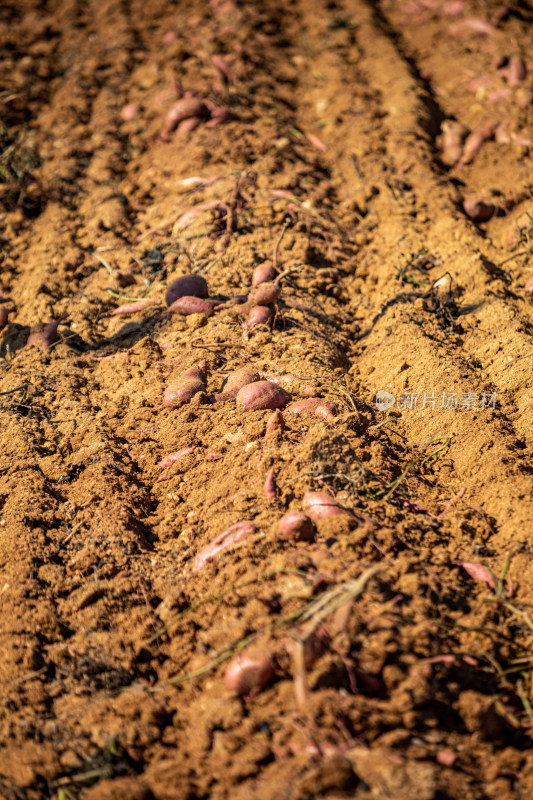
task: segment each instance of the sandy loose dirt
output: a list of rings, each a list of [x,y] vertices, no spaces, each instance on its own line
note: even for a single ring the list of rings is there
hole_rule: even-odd
[[[4,800],[307,800],[311,799],[500,800],[533,798],[533,552],[532,548],[533,292],[533,10],[528,2],[481,0],[266,0],[262,3],[79,0],[5,2],[0,11],[1,72],[0,101],[0,326],[0,797]],[[322,414],[247,410],[233,399],[212,403],[229,372],[245,367],[285,388],[294,403],[312,395],[331,403]],[[302,511],[306,491],[326,492],[344,511],[318,520],[300,541],[280,538],[277,523],[287,510]],[[253,270],[267,261],[277,269],[281,293],[266,324],[246,326]],[[193,272],[206,277],[211,304],[206,313],[166,313],[165,291],[175,278]],[[268,659],[264,684],[239,697],[223,680],[229,660],[256,649]],[[181,372],[199,365],[207,371],[203,389],[178,408],[163,405],[164,391]],[[204,549],[231,526],[245,520],[234,543],[207,559]]]

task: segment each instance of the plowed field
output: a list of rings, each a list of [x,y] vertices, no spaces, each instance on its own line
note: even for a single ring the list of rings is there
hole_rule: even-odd
[[[0,10],[0,709],[0,798],[7,800],[342,800],[527,800],[533,796],[533,460],[533,8],[527,0],[295,0],[172,2],[168,0],[6,0]],[[202,295],[167,308],[166,292],[176,279],[193,274]],[[245,367],[251,388],[235,397],[224,381]],[[284,535],[287,511],[306,513],[295,533]],[[251,286],[264,265],[269,285]]]

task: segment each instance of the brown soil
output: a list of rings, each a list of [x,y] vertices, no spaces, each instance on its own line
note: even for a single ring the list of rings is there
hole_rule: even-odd
[[[0,796],[8,800],[125,800],[367,798],[435,800],[533,797],[533,655],[532,445],[533,219],[531,142],[533,117],[533,9],[526,0],[381,0],[266,0],[260,4],[221,0],[187,3],[96,0],[7,1],[0,11],[1,67],[0,181],[2,246],[0,308],[12,310],[0,337],[0,680]],[[245,366],[270,374],[295,376],[286,386],[296,400],[310,383],[340,407],[336,419],[284,414],[285,430],[265,433],[270,411],[242,411],[234,402],[210,403],[228,371]],[[165,313],[165,288],[176,276],[199,271],[220,304],[249,291],[253,268],[273,259],[282,273],[273,327],[244,332],[238,307],[227,305],[210,316]],[[280,540],[276,523],[287,509],[301,509],[305,490],[330,491],[349,512],[319,521],[311,543]],[[237,651],[258,645],[269,649],[275,674],[263,690],[241,698],[224,686],[224,670]],[[183,91],[232,113],[222,125],[205,106],[196,130],[162,133],[165,116]],[[163,391],[173,377],[204,359],[208,369],[207,390],[179,409],[163,406]],[[472,158],[443,158],[442,133],[453,120],[488,135]],[[194,557],[227,527],[242,520],[253,521],[257,531],[195,572]],[[59,319],[59,338],[45,350],[29,336]],[[489,203],[488,220],[471,220],[462,207],[469,196]],[[157,302],[125,317],[107,313],[140,297]],[[189,446],[191,451],[161,474],[160,459]],[[273,467],[277,499],[267,500],[263,481]],[[514,79],[507,59],[521,55],[526,74]],[[394,407],[376,408],[378,391],[394,394]],[[117,270],[136,281],[123,289]]]

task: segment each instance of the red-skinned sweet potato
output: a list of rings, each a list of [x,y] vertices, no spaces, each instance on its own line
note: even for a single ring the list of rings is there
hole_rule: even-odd
[[[273,317],[271,309],[267,306],[253,306],[250,310],[245,323],[244,326],[247,330],[252,330],[261,325],[269,325]]]
[[[182,296],[171,304],[166,311],[169,313],[176,313],[185,316],[193,314],[202,314],[209,317],[213,315],[215,308],[218,304],[216,301],[192,296]]]
[[[277,283],[271,282],[264,282],[255,287],[250,294],[248,300],[248,305],[251,309],[254,306],[266,306],[277,301],[281,293],[281,288]]]
[[[206,366],[205,362],[201,362],[196,366],[184,371],[177,376],[164,391],[164,404],[168,407],[176,408],[191,401],[192,398],[197,394],[206,390]]]
[[[314,522],[329,517],[346,514],[347,512],[339,506],[337,502],[332,496],[325,492],[315,492],[307,490],[303,499],[303,509]]]
[[[290,399],[289,393],[275,384],[268,381],[259,381],[248,385],[239,390],[236,400],[238,406],[242,406],[244,410],[248,411],[253,410],[273,410],[284,407]]]
[[[277,275],[277,271],[271,263],[267,262],[258,266],[254,270],[252,276],[252,286],[255,287],[261,284],[274,281]]]
[[[248,649],[234,657],[225,671],[224,680],[227,689],[241,696],[253,697],[261,691],[273,678],[274,672],[270,654],[265,648],[260,648],[256,646]]]
[[[257,532],[256,526],[251,521],[242,521],[234,524],[224,531],[218,536],[205,548],[197,555],[194,561],[194,571],[198,571],[203,568],[208,561],[213,559],[221,552],[233,545],[239,544],[253,534]]]
[[[337,405],[332,401],[327,400],[314,397],[316,398],[307,398],[291,404],[285,409],[286,413],[302,414],[307,412],[314,413],[326,419],[333,419],[339,412]]]
[[[314,538],[314,528],[313,523],[309,516],[298,511],[288,511],[280,519],[278,525],[278,531],[280,536],[285,539],[295,541],[312,541]]]
[[[171,306],[175,301],[184,296],[201,298],[206,299],[209,294],[207,282],[201,275],[195,274],[190,274],[176,278],[167,288],[165,298],[167,306]]]

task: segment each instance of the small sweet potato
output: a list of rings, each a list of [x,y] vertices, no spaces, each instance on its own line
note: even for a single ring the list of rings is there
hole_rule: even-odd
[[[241,696],[253,697],[261,691],[273,678],[274,672],[270,654],[265,648],[256,647],[250,648],[234,657],[225,671],[224,680],[227,689]]]
[[[271,309],[267,306],[262,306],[258,305],[251,308],[247,317],[244,327],[248,330],[252,330],[261,325],[269,325],[273,317]]]
[[[197,217],[206,212],[215,212],[221,218],[227,215],[227,208],[225,204],[217,200],[216,200],[198,204],[182,214],[175,224],[173,230],[178,231],[186,227]]]
[[[127,122],[133,120],[139,111],[139,105],[135,103],[131,103],[124,106],[121,110],[120,115],[123,120]]]
[[[212,63],[220,74],[228,84],[234,82],[235,77],[229,66],[224,58],[218,54],[214,54],[211,58]]]
[[[460,161],[463,150],[463,145],[469,132],[467,128],[462,123],[452,120],[445,120],[442,124],[441,149],[441,161],[448,166],[452,166]]]
[[[491,589],[496,590],[497,580],[493,573],[488,568],[481,564],[467,561],[453,561],[454,564],[463,568],[471,578],[479,582],[484,582],[488,584]]]
[[[207,365],[205,361],[200,361],[196,366],[189,368],[181,373],[181,376],[186,377],[191,377],[196,378],[205,382],[207,378]]]
[[[203,314],[209,317],[213,315],[215,308],[218,304],[216,301],[192,296],[182,296],[171,304],[166,311],[169,313],[177,313],[185,316],[193,314]]]
[[[252,276],[252,286],[255,287],[261,284],[274,281],[277,275],[277,271],[271,263],[267,262],[258,266],[254,270]]]
[[[269,417],[266,424],[265,436],[271,436],[275,434],[284,430],[285,426],[283,416],[280,410],[275,410]]]
[[[189,133],[193,131],[200,125],[201,121],[200,117],[191,117],[181,121],[176,128],[176,132],[179,134],[184,134]]]
[[[513,55],[509,60],[508,66],[506,72],[506,78],[509,85],[512,86],[516,85],[524,81],[527,75],[527,67],[523,58],[518,55]]]
[[[275,471],[273,466],[268,472],[265,478],[264,486],[264,490],[267,500],[271,501],[276,500],[277,494],[277,488],[275,480]]]
[[[173,464],[190,453],[194,452],[195,447],[186,447],[186,448],[168,455],[161,460],[158,465],[159,467],[164,469],[171,466]]]
[[[43,350],[48,350],[56,341],[58,337],[58,325],[67,317],[61,317],[60,319],[46,325],[42,330],[33,332],[29,337],[27,343],[29,345],[37,346]]]
[[[165,140],[177,127],[182,120],[188,119],[194,117],[202,117],[206,112],[205,106],[197,98],[191,97],[183,97],[175,102],[165,117],[160,134],[161,138]]]
[[[196,556],[193,567],[194,571],[198,571],[203,568],[208,561],[213,559],[221,552],[231,546],[239,544],[253,534],[257,532],[256,526],[251,521],[241,521],[232,525],[218,536],[205,548]]]
[[[496,211],[495,206],[492,202],[474,197],[465,199],[463,206],[465,212],[469,218],[476,222],[483,222],[492,218]]]
[[[288,511],[280,519],[278,525],[278,532],[281,537],[288,540],[301,541],[312,541],[314,538],[314,528],[313,523],[309,516],[298,511]]]
[[[457,165],[459,168],[471,163],[484,142],[492,139],[500,121],[493,121],[480,126],[470,133],[466,138],[464,144],[461,158]]]
[[[293,403],[286,408],[286,413],[291,413],[300,414],[308,412],[314,413],[326,419],[332,419],[338,415],[338,408],[335,402],[314,397],[316,398],[309,398]]]
[[[239,119],[235,114],[210,102],[205,105],[207,106],[210,119],[205,126],[210,128],[219,125]]]
[[[119,316],[123,315],[126,316],[143,310],[157,302],[152,299],[145,298],[137,301],[122,305],[106,313],[106,316]]]
[[[449,30],[452,36],[459,38],[471,38],[475,36],[491,36],[495,31],[495,27],[482,18],[477,17],[465,18],[459,22],[452,25]]]

